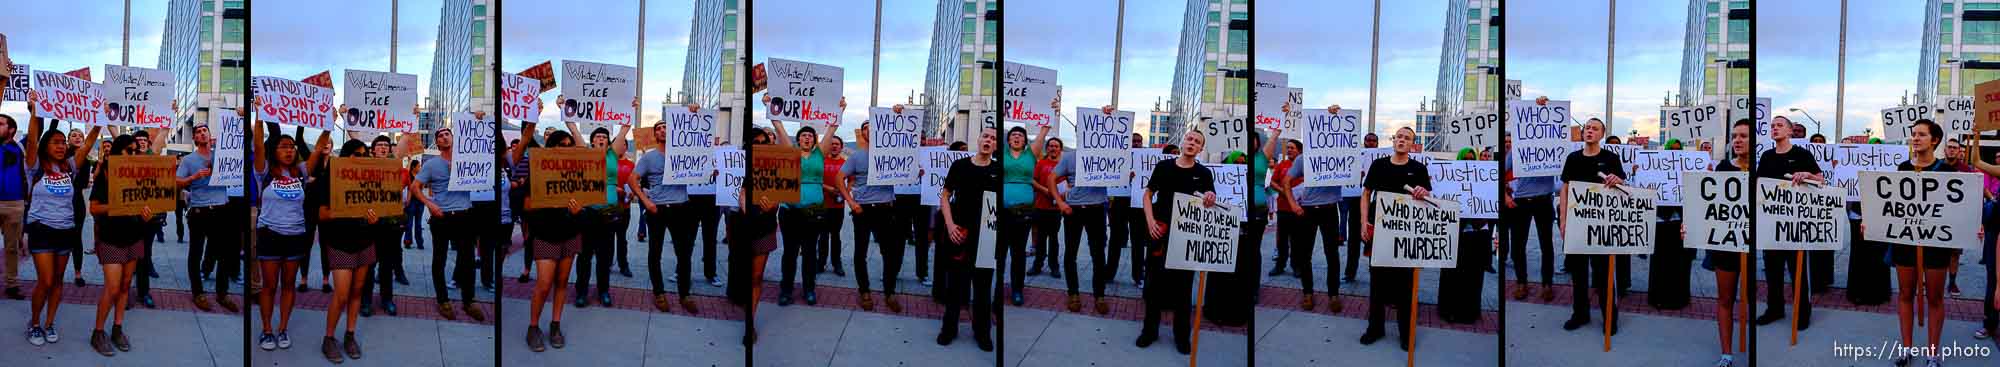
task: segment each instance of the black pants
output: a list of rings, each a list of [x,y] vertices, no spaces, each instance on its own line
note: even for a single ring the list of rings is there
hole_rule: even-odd
[[[652,287],[652,294],[656,296],[665,294],[662,272],[662,254],[667,232],[671,232],[676,264],[677,294],[684,298],[689,296],[691,285],[692,261],[695,242],[693,236],[698,223],[690,219],[692,208],[683,204],[656,204],[656,212],[647,214],[644,221],[647,231],[647,258],[648,274]]]
[[[626,233],[632,229],[632,221],[629,207],[621,206],[615,209],[618,214],[613,217],[610,226],[613,232],[610,246],[612,246],[617,267],[621,270],[629,272],[629,262],[628,257],[630,241]]]
[[[975,267],[973,257],[957,261],[945,260],[939,266],[944,269],[939,279],[947,284],[943,287],[945,312],[942,317],[940,335],[957,335],[962,311],[969,295],[972,300],[972,329],[976,338],[988,338],[991,330],[994,302],[992,289],[993,269],[980,269]],[[965,244],[958,246],[976,246],[978,230],[968,232]],[[966,251],[976,253],[971,256],[991,256],[984,254],[978,254],[974,251]]]
[[[1192,275],[1190,271],[1168,269],[1164,267],[1164,256],[1153,256],[1149,255],[1148,271],[1153,272],[1149,276],[1152,282],[1144,290],[1146,300],[1145,305],[1145,315],[1142,324],[1141,336],[1157,336],[1163,312],[1173,312],[1173,333],[1177,344],[1190,344],[1192,315],[1189,298],[1191,290]]]
[[[590,283],[593,279],[593,273],[597,285],[596,294],[609,294],[609,274],[613,262],[614,248],[614,237],[620,237],[621,228],[615,227],[614,214],[605,214],[599,212],[585,215],[587,219],[579,221],[579,225],[583,228],[581,249],[573,263],[575,270],[575,288],[572,293],[578,299],[585,299],[590,292]]]
[[[1312,256],[1313,245],[1323,243],[1318,240],[1324,239],[1322,248],[1329,266],[1326,274],[1327,294],[1337,294],[1337,275],[1340,264],[1340,254],[1336,249],[1340,244],[1340,238],[1337,234],[1340,226],[1338,204],[1304,206],[1305,216],[1294,221],[1292,228],[1280,230],[1291,231],[1291,264],[1300,279],[1303,294],[1310,297],[1314,290]],[[1354,245],[1348,247],[1360,247]]]
[[[1612,255],[1577,255],[1573,254],[1564,256],[1564,266],[1568,269],[1572,285],[1572,320],[1590,320],[1593,311],[1590,301],[1593,294],[1593,282],[1600,287],[1607,285],[1613,275],[1608,272]],[[1599,299],[1599,304],[1605,304],[1604,291],[1600,289],[1595,292]],[[1619,314],[1614,308],[1610,320],[1606,320],[1615,324]]]
[[[932,240],[931,222],[932,208],[921,205],[920,197],[916,195],[896,195],[895,210],[897,214],[890,224],[898,232],[904,232],[909,238],[908,242],[916,246],[915,257],[915,266],[916,276],[921,280],[931,278],[930,256]]]
[[[1361,229],[1359,196],[1356,197],[1346,197],[1342,199],[1339,222],[1345,224],[1345,240],[1347,248],[1344,275],[1347,280],[1355,277],[1366,239],[1360,236]],[[1330,294],[1335,293],[1334,288],[1333,270],[1340,263],[1337,258],[1328,255],[1328,278],[1327,282]],[[1326,240],[1330,245],[1336,246],[1340,245],[1329,236]],[[1331,247],[1326,249],[1327,254],[1333,254]]]
[[[841,230],[845,225],[847,214],[846,206],[843,204],[831,209],[818,209],[820,217],[820,231],[816,233],[818,237],[817,242],[818,247],[816,252],[819,256],[815,263],[821,270],[828,266],[839,267],[839,256],[842,252],[843,245],[839,235]]]
[[[1438,285],[1438,308],[1441,318],[1449,322],[1467,323],[1476,322],[1481,314],[1480,304],[1484,288],[1484,270],[1490,265],[1493,234],[1492,227],[1483,224],[1477,225],[1467,224],[1476,229],[1459,233],[1458,261],[1455,268],[1441,270]],[[1475,219],[1467,221],[1486,221],[1490,223],[1491,219]]]
[[[1057,252],[1064,246],[1059,242],[1063,216],[1059,210],[1051,209],[1035,209],[1031,224],[1032,228],[1031,235],[1035,253],[1032,266],[1037,272],[1046,264],[1052,272],[1061,272],[1062,269],[1057,268],[1059,258]]]
[[[1021,293],[1025,287],[1027,259],[1028,241],[1031,236],[1031,225],[1033,218],[1032,209],[1012,209],[1002,208],[999,213],[998,224],[998,246],[1008,253],[1008,261],[1009,285],[1011,290],[1016,293]]]
[[[715,195],[689,195],[688,206],[691,211],[690,215],[698,220],[696,226],[701,240],[700,244],[703,253],[702,264],[704,277],[712,281],[717,278],[717,241],[718,226],[721,216],[715,201]],[[641,226],[645,226],[645,221],[641,221]]]
[[[780,225],[783,241],[780,290],[782,295],[788,295],[792,293],[794,283],[802,264],[804,269],[803,281],[805,289],[814,290],[821,260],[816,251],[816,244],[822,224],[817,209],[793,208],[785,208],[780,211]]]
[[[1509,234],[1507,245],[1514,272],[1514,278],[1521,282],[1527,282],[1526,240],[1530,230],[1529,225],[1533,224],[1533,229],[1539,233],[1539,248],[1542,255],[1540,282],[1545,286],[1552,285],[1557,255],[1554,251],[1553,242],[1556,235],[1552,232],[1553,216],[1553,207],[1549,196],[1515,197],[1516,208],[1503,209],[1502,218]]]
[[[1141,208],[1121,208],[1113,209],[1125,211],[1126,226],[1129,230],[1131,257],[1131,262],[1130,276],[1135,284],[1142,282],[1147,278],[1146,268],[1151,262],[1149,258],[1150,254],[1147,250],[1154,241],[1151,237],[1151,233]],[[1114,268],[1118,257],[1116,247],[1111,252],[1107,257],[1107,264]]]
[[[1365,332],[1372,334],[1384,334],[1386,308],[1393,308],[1397,311],[1396,316],[1399,331],[1408,330],[1409,324],[1409,317],[1414,310],[1410,309],[1410,286],[1413,268],[1378,267],[1369,266],[1370,286],[1368,321]],[[1482,269],[1470,269],[1477,272]]]
[[[1763,277],[1766,282],[1766,295],[1767,313],[1783,314],[1788,294],[1794,290],[1786,287],[1786,278],[1796,276],[1795,266],[1811,266],[1795,262],[1799,251],[1777,250],[1765,250],[1760,254],[1764,261]],[[1812,309],[1811,300],[1812,296],[1810,272],[1806,272],[1806,279],[1792,279],[1795,284],[1807,286],[1799,290],[1798,311],[1797,317],[1809,319]]]
[[[474,300],[474,278],[476,265],[473,254],[477,247],[476,240],[475,224],[486,218],[472,218],[470,209],[452,212],[447,212],[441,217],[433,216],[429,221],[432,243],[432,253],[431,270],[434,292],[440,304],[448,303],[450,299],[443,276],[448,252],[454,252],[452,257],[456,264],[451,273],[451,279],[458,284],[461,302],[468,304]]]
[[[1689,303],[1691,284],[1691,272],[1695,251],[1684,247],[1684,242],[1679,232],[1673,229],[1680,228],[1683,222],[1679,220],[1659,222],[1657,228],[1664,229],[1656,231],[1655,253],[1649,257],[1649,285],[1647,298],[1649,305],[1657,309],[1670,310],[1680,309]]]
[[[1108,239],[1109,243],[1105,252],[1106,258],[1101,260],[1093,258],[1094,268],[1102,268],[1103,276],[1103,284],[1108,284],[1117,278],[1120,251],[1125,248],[1134,234],[1144,232],[1132,232],[1129,223],[1129,207],[1130,201],[1129,197],[1112,196],[1104,210],[1107,215]]]
[[[393,301],[395,284],[394,277],[396,271],[402,267],[403,259],[403,250],[398,241],[401,236],[402,231],[397,231],[403,227],[399,224],[380,228],[379,233],[371,233],[377,261],[371,271],[361,274],[363,284],[362,291],[359,296],[363,305],[372,305],[373,295],[378,291],[382,300]]]
[[[1238,247],[1234,272],[1228,273],[1209,273],[1208,285],[1200,295],[1204,300],[1205,307],[1201,316],[1219,325],[1230,326],[1246,325],[1250,321],[1260,288],[1259,281],[1263,277],[1260,246],[1268,220],[1263,207],[1250,207],[1247,220],[1243,221],[1237,237]]]
[[[214,289],[217,294],[225,295],[229,293],[229,278],[241,264],[236,255],[240,245],[237,235],[243,232],[233,229],[239,227],[241,216],[230,216],[234,211],[229,204],[225,204],[205,207],[191,208],[186,218],[191,222],[187,224],[194,228],[193,235],[189,240],[187,268],[191,292],[196,295],[204,294],[200,277],[202,273],[199,269],[204,262],[216,262],[220,268],[219,276],[213,276]],[[71,256],[81,258],[80,253]]]
[[[1834,263],[1836,251],[1815,250],[1807,252],[1808,266],[1807,272],[1812,292],[1817,293],[1822,293],[1832,284]]]
[[[870,245],[870,235],[879,243],[879,252],[884,262],[881,277],[882,289],[885,295],[892,296],[896,294],[896,286],[902,265],[904,249],[903,231],[899,223],[895,221],[899,214],[895,210],[895,202],[873,204],[859,204],[863,212],[854,214],[852,269],[861,294],[866,294],[871,290],[869,278],[867,251]]]
[[[1078,295],[1081,276],[1078,272],[1077,257],[1078,248],[1086,245],[1080,240],[1087,240],[1094,272],[1091,282],[1093,295],[1102,298],[1105,294],[1105,287],[1115,276],[1117,267],[1115,262],[1106,263],[1105,227],[1107,218],[1104,204],[1071,205],[1071,212],[1063,225],[1065,234],[1064,271],[1070,275],[1067,279],[1067,295]]]

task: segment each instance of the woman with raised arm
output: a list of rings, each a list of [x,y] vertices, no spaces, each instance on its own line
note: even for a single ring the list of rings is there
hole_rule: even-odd
[[[609,275],[616,249],[616,237],[624,235],[624,228],[617,226],[616,220],[620,210],[629,210],[630,206],[620,206],[624,198],[618,193],[628,175],[623,175],[618,163],[625,152],[630,130],[628,124],[619,126],[615,136],[606,128],[596,128],[589,133],[589,148],[605,150],[604,159],[606,167],[605,187],[606,199],[603,204],[590,205],[582,216],[573,220],[570,225],[582,224],[583,229],[583,252],[576,265],[574,305],[579,308],[587,307],[589,303],[590,282],[594,279],[597,285],[597,302],[602,306],[611,307]],[[570,132],[582,132],[577,123],[571,122],[566,125]],[[639,99],[635,97],[632,103],[635,111],[639,104]],[[562,95],[557,100],[565,100]]]
[[[941,270],[943,301],[946,309],[941,319],[941,329],[936,341],[941,346],[951,344],[958,335],[959,317],[967,296],[972,298],[972,325],[975,342],[982,351],[991,351],[994,347],[990,333],[993,302],[992,269],[981,269],[976,266],[978,256],[998,257],[999,253],[985,253],[978,251],[983,228],[984,196],[998,192],[1003,170],[993,159],[996,146],[995,130],[982,128],[978,151],[972,156],[959,159],[951,164],[940,192],[940,202],[949,205],[939,210],[948,241],[939,245],[937,256]]]
[[[253,123],[252,141],[264,141],[264,156],[254,160],[253,168],[258,172],[261,202],[256,220],[257,256],[265,290],[259,293],[261,332],[258,342],[259,348],[268,351],[281,348],[288,349],[292,343],[288,335],[289,323],[297,293],[292,275],[298,273],[300,265],[314,244],[306,229],[306,185],[309,180],[307,167],[316,167],[330,145],[330,136],[322,130],[309,159],[301,161],[298,156],[297,141],[293,136],[280,134],[268,141],[264,140],[266,126]],[[279,310],[279,324],[274,332],[271,323],[274,306]]]
[[[75,187],[75,174],[82,156],[87,155],[92,147],[86,145],[73,147],[62,132],[51,127],[45,130],[42,118],[32,117],[28,130],[25,160],[30,204],[25,213],[26,221],[25,230],[29,235],[27,246],[36,270],[36,280],[31,295],[31,315],[27,334],[30,344],[37,346],[60,341],[55,325],[56,312],[61,303],[64,274],[71,256],[81,256],[71,252],[81,240],[81,223],[73,217],[75,200],[80,194]],[[29,114],[33,116],[38,94],[30,91]],[[10,127],[16,125],[12,116],[0,115]],[[93,126],[89,134],[91,140],[95,140],[100,128]]]
[[[816,243],[820,233],[829,230],[825,226],[829,214],[824,212],[824,193],[827,189],[825,167],[824,141],[820,140],[817,131],[807,126],[801,126],[790,139],[783,135],[784,127],[783,120],[772,120],[778,144],[795,146],[800,152],[800,176],[799,201],[795,203],[781,203],[780,217],[785,244],[781,269],[783,273],[778,304],[786,307],[793,302],[793,281],[800,271],[804,271],[804,301],[809,305],[817,305],[816,290],[818,270],[823,261],[816,252]],[[843,111],[847,105],[844,97],[838,105]],[[770,98],[767,94],[763,99],[767,104]]]
[[[1012,304],[1018,306],[1025,303],[1023,292],[1026,274],[1027,243],[1030,236],[1034,201],[1038,194],[1034,185],[1034,174],[1052,125],[1039,127],[1040,132],[1033,142],[1029,142],[1027,130],[1020,127],[1010,128],[1007,132],[1007,147],[1001,162],[1004,168],[1003,183],[999,198],[1001,207],[999,218],[998,244],[1009,254],[1009,268]],[[1053,110],[1060,111],[1060,95],[1050,104]]]

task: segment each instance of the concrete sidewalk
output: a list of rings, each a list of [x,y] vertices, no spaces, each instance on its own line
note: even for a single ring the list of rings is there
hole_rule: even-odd
[[[503,303],[502,330],[500,334],[500,358],[510,365],[547,366],[743,366],[746,352],[740,341],[742,329],[741,321],[724,320],[614,308],[593,307],[585,309],[565,308],[563,329],[568,343],[561,349],[550,347],[540,354],[529,350],[525,341],[529,301],[510,296]],[[545,309],[542,324],[546,333],[551,310]]]
[[[25,342],[23,327],[30,312],[30,301],[0,300],[0,314],[14,315],[19,323],[9,323],[5,329],[6,341],[0,343],[0,356],[7,356],[4,364],[12,366],[136,365],[233,367],[244,365],[243,326],[240,316],[182,310],[133,308],[127,311],[124,326],[134,349],[109,357],[101,356],[91,349],[89,342],[93,326],[96,294],[74,295],[66,293],[64,297],[69,300],[59,307],[55,323],[62,336],[60,342],[37,347]],[[88,287],[92,293],[102,288]],[[107,315],[106,325],[111,323],[111,316]],[[80,288],[71,287],[65,291],[73,291]]]
[[[1089,315],[1010,306],[1004,309],[1006,320],[1004,343],[1005,366],[1089,365],[1094,366],[1163,366],[1188,364],[1189,356],[1178,353],[1175,348],[1170,320],[1160,326],[1160,340],[1143,350],[1133,345],[1141,330],[1141,322],[1106,318]],[[1204,323],[1195,355],[1198,364],[1206,366],[1249,366],[1248,339],[1239,327],[1233,332],[1215,329],[1211,324]]]
[[[490,366],[495,364],[493,352],[494,330],[491,325],[394,317],[378,315],[361,319],[357,324],[356,336],[363,349],[363,359],[347,360],[344,364],[419,366]],[[290,333],[293,344],[291,348],[266,351],[257,348],[254,338],[246,344],[255,365],[268,366],[331,365],[319,352],[325,329],[326,313],[301,307],[292,315]],[[335,328],[333,336],[337,341],[341,339],[347,321],[343,319]]]
[[[1296,311],[1296,307],[1284,308],[1258,307],[1256,317],[1257,342],[1256,347],[1258,365],[1267,366],[1346,365],[1369,366],[1402,365],[1408,356],[1397,339],[1405,336],[1401,330],[1388,330],[1383,338],[1370,345],[1360,345],[1357,340],[1366,328],[1366,319]],[[1490,333],[1480,333],[1424,326],[1417,329],[1416,347],[1416,365],[1472,366],[1493,365],[1498,358],[1498,336]],[[1389,329],[1395,329],[1395,322],[1389,321]]]

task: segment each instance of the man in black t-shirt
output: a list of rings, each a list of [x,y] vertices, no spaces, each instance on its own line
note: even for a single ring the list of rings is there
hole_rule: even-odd
[[[1393,135],[1393,155],[1376,159],[1369,165],[1367,177],[1363,184],[1361,203],[1366,212],[1361,216],[1362,236],[1369,248],[1366,252],[1371,259],[1374,229],[1375,193],[1388,192],[1409,195],[1421,201],[1428,197],[1431,184],[1427,166],[1409,156],[1422,148],[1414,143],[1415,131],[1405,126]],[[1405,268],[1371,266],[1368,271],[1371,278],[1367,329],[1358,341],[1365,346],[1383,338],[1386,307],[1397,308],[1399,330],[1409,330],[1410,314],[1416,311],[1409,308],[1411,273]],[[1410,335],[1398,339],[1404,351],[1409,349]]]
[[[1756,177],[1789,180],[1795,185],[1807,181],[1824,182],[1823,173],[1811,152],[1793,145],[1789,139],[1798,126],[1782,115],[1772,118],[1771,133],[1774,142],[1773,149],[1762,152],[1753,164]],[[1765,262],[1763,273],[1764,279],[1767,283],[1766,311],[1755,320],[1758,325],[1766,325],[1785,318],[1786,295],[1790,290],[1785,286],[1787,274],[1797,274],[1789,270],[1799,252],[1787,250],[1765,250],[1760,254]],[[1798,329],[1803,330],[1809,327],[1811,311],[1810,290],[1801,289],[1798,304]],[[1811,284],[1802,279],[1793,279],[1798,284]],[[1831,251],[1810,251],[1816,256],[1821,252]]]
[[[941,202],[948,203],[949,208],[940,211],[948,242],[940,243],[936,250],[944,284],[941,290],[946,310],[941,319],[942,325],[936,341],[940,345],[949,345],[958,335],[959,314],[968,295],[973,297],[973,328],[975,340],[982,351],[993,351],[993,344],[990,334],[992,308],[992,269],[980,269],[975,266],[977,256],[997,256],[997,254],[982,254],[977,251],[980,238],[984,195],[997,192],[1001,177],[1001,164],[994,160],[995,132],[989,129],[983,132],[978,150],[974,156],[957,160],[949,167],[941,193]]]
[[[1216,200],[1212,171],[1195,160],[1203,151],[1206,137],[1198,131],[1190,129],[1183,134],[1178,158],[1157,162],[1142,194],[1142,199],[1150,200],[1143,208],[1148,220],[1148,233],[1151,237],[1147,268],[1151,285],[1144,289],[1145,303],[1145,315],[1140,335],[1134,345],[1144,349],[1156,340],[1162,311],[1174,312],[1174,332],[1177,351],[1184,355],[1191,353],[1191,325],[1192,313],[1189,306],[1192,278],[1192,272],[1165,268],[1165,255],[1176,194],[1189,194],[1203,197],[1203,206],[1213,206]]]
[[[1566,158],[1560,178],[1567,184],[1560,191],[1562,205],[1567,206],[1569,199],[1567,183],[1582,182],[1602,184],[1611,187],[1622,185],[1627,174],[1621,164],[1621,158],[1614,152],[1603,149],[1599,141],[1605,132],[1605,125],[1600,119],[1593,118],[1586,121],[1581,130],[1581,137],[1585,145],[1581,150],[1570,153]],[[1590,288],[1593,280],[1600,285],[1608,285],[1611,256],[1566,254],[1564,258],[1565,267],[1570,270],[1572,286],[1572,315],[1563,325],[1564,330],[1575,330],[1591,321]],[[1567,233],[1567,207],[1557,210],[1561,217],[1562,233]],[[1618,331],[1617,314],[1614,309],[1608,321],[1613,335]]]

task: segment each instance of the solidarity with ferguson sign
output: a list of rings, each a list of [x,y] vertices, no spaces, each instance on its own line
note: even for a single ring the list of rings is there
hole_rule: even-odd
[[[1735,252],[1747,252],[1749,248],[1749,172],[1721,172],[1691,171],[1682,173],[1681,195],[1684,206],[1684,224],[1686,228],[1686,248]]]

